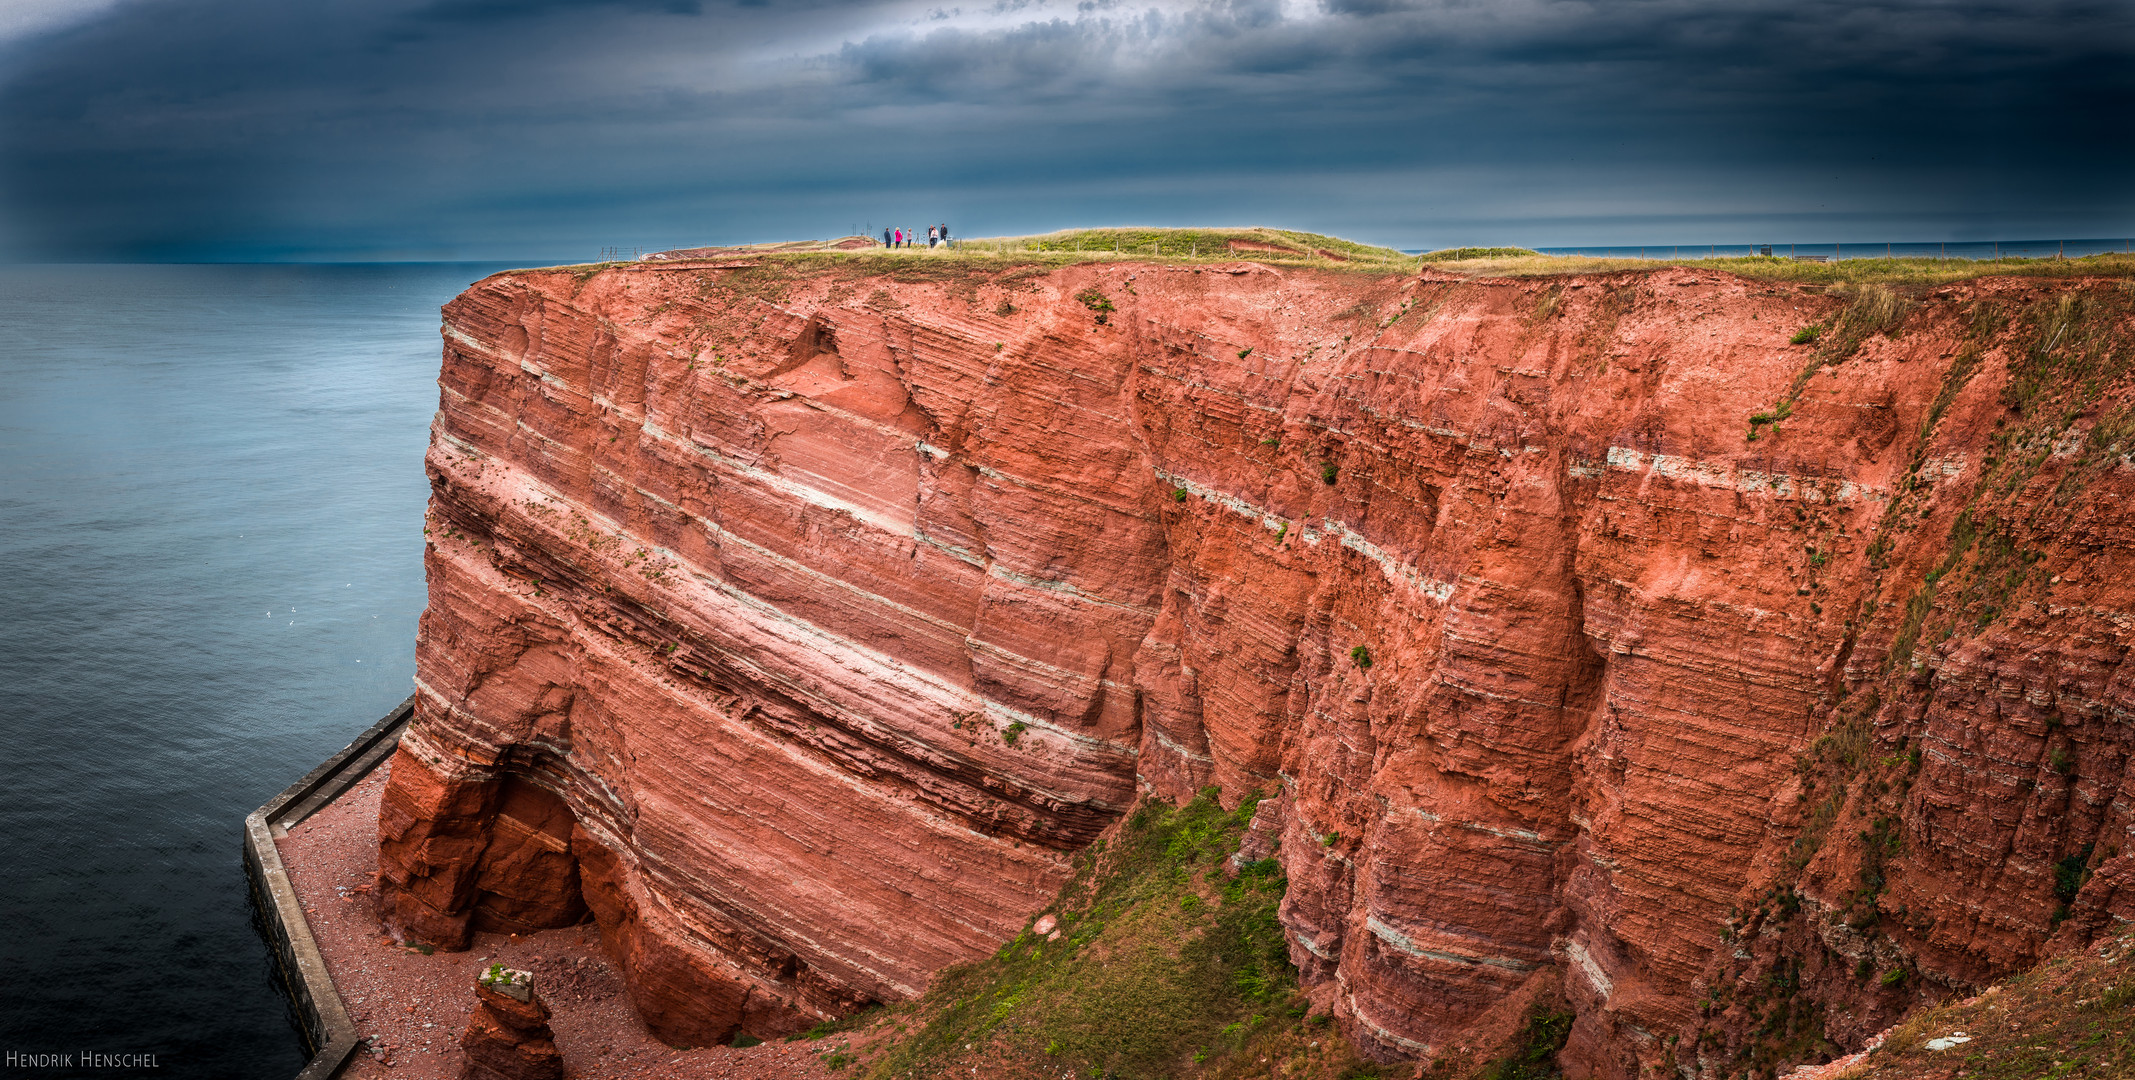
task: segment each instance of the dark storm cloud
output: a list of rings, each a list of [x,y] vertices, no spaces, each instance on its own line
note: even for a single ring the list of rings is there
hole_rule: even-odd
[[[475,22],[513,20],[536,18],[559,9],[590,9],[605,8],[660,12],[685,15],[701,14],[704,6],[696,0],[437,0],[411,13],[413,18],[457,22]]]
[[[18,250],[103,257],[402,253],[567,255],[599,243],[673,243],[829,234],[866,221],[958,219],[967,235],[1106,221],[1280,222],[1413,246],[1460,240],[1735,242],[1809,228],[1805,239],[1955,236],[1997,230],[2126,234],[2132,222],[2124,116],[2135,101],[2135,17],[2123,4],[1870,3],[1295,0],[747,4],[720,0],[418,0],[293,6],[248,0],[142,0],[83,25],[0,49],[0,219]]]

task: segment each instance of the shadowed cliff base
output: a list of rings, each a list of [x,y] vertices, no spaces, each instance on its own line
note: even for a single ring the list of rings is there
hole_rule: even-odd
[[[381,823],[382,910],[401,931],[444,943],[472,921],[562,899],[567,875],[510,868],[568,864],[652,1025],[686,1042],[778,1033],[922,993],[939,972],[989,956],[1060,893],[1084,848],[1149,795],[1181,804],[1212,785],[1226,807],[1280,787],[1281,929],[1300,983],[1369,1060],[1449,1062],[1539,974],[1558,979],[1573,1017],[1558,1062],[1573,1076],[1770,1074],[1857,1048],[1916,1006],[1961,996],[2135,916],[2127,879],[2135,506],[2135,295],[2124,276],[1992,276],[1935,284],[1777,282],[1695,266],[1525,278],[1374,272],[1326,261],[917,252],[754,255],[510,273],[482,281],[447,308],[417,709]],[[567,841],[543,810],[498,812],[514,782],[550,792],[569,816]]]

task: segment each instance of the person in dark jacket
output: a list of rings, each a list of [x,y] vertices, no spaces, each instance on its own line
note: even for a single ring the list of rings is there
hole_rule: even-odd
[[[888,226],[883,231],[883,241],[885,248],[891,247],[891,230]]]

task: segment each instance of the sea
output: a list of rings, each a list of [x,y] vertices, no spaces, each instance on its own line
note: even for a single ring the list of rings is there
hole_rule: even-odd
[[[427,429],[438,402],[439,305],[501,265],[0,265],[0,922],[0,1063],[75,1061],[24,1074],[288,1079],[306,1056],[257,929],[240,854],[242,819],[412,692],[414,630],[426,598],[421,560]],[[125,1055],[129,1068],[82,1068],[86,1054]]]

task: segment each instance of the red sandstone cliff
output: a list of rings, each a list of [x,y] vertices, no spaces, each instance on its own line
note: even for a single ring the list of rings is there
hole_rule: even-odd
[[[520,929],[598,918],[655,1030],[685,1044],[790,1030],[867,1002],[914,995],[940,967],[989,953],[1064,881],[1068,859],[1144,790],[1174,798],[1214,783],[1231,799],[1279,785],[1293,959],[1368,1054],[1423,1057],[1531,980],[1561,978],[1579,1017],[1564,1062],[1576,1075],[1772,1066],[1855,1046],[1914,1002],[2001,975],[2135,912],[2131,860],[2131,501],[2128,289],[2114,282],[1987,279],[1899,296],[1871,287],[1845,296],[1682,268],[1584,278],[1459,281],[1284,268],[1089,263],[1053,268],[824,259],[500,274],[447,306],[416,720],[396,761],[381,821],[382,914],[401,933],[453,947],[471,926]],[[1810,322],[1834,325],[1819,344],[1788,344]]]

